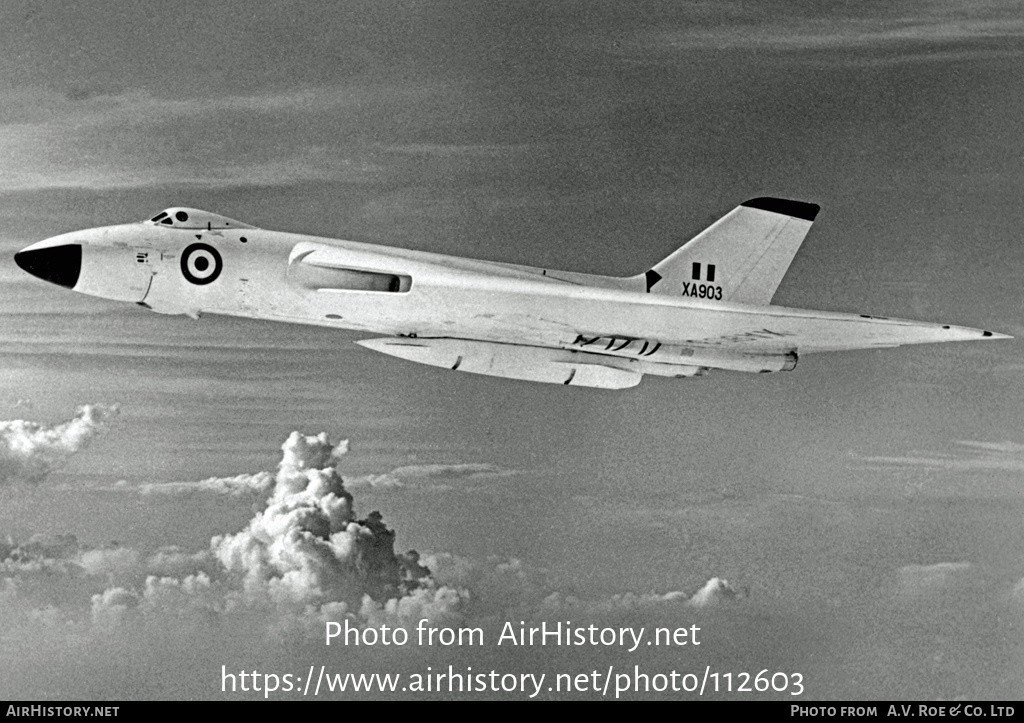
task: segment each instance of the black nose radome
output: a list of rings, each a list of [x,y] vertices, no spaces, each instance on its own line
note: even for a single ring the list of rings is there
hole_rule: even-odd
[[[25,271],[39,278],[67,288],[74,288],[79,278],[82,262],[82,246],[78,244],[70,244],[37,249],[23,250],[14,255],[15,263]]]

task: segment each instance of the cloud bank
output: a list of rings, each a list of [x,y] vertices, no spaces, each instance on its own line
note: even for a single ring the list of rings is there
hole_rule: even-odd
[[[0,566],[5,589],[28,619],[60,619],[69,624],[91,624],[105,630],[127,621],[199,615],[216,618],[260,618],[265,637],[299,630],[317,638],[324,620],[346,618],[357,624],[408,626],[421,619],[455,621],[514,615],[530,617],[554,612],[559,607],[587,615],[664,605],[702,608],[736,595],[727,582],[714,578],[693,596],[680,592],[617,595],[608,600],[586,601],[557,593],[541,572],[517,560],[473,561],[450,555],[394,552],[395,534],[377,511],[361,517],[337,468],[348,442],[333,444],[325,433],[309,437],[294,431],[282,445],[282,456],[276,471],[168,485],[146,485],[140,489],[151,494],[202,491],[258,498],[257,510],[243,530],[214,536],[207,550],[192,552],[166,547],[149,554],[123,547],[87,548],[70,536],[32,538],[25,543],[0,545]],[[85,406],[75,419],[48,429],[22,422],[5,424],[65,450],[77,449],[98,426],[103,411]],[[510,474],[489,464],[408,466],[373,479],[413,479],[498,477]]]
[[[1013,589],[987,579],[983,566],[963,561],[898,563],[849,601],[826,602],[803,588],[754,596],[716,576],[696,589],[578,594],[562,579],[526,560],[497,557],[473,559],[442,552],[395,551],[396,534],[379,513],[361,514],[338,469],[348,444],[294,432],[282,444],[280,462],[274,470],[181,484],[175,490],[206,491],[249,505],[255,496],[254,511],[246,522],[214,535],[204,549],[87,546],[69,535],[36,536],[22,542],[0,542],[0,697],[223,697],[217,684],[220,666],[301,671],[322,663],[337,670],[414,671],[445,664],[514,670],[583,672],[628,662],[651,670],[740,669],[754,661],[808,674],[813,694],[850,695],[863,690],[850,681],[852,671],[880,668],[892,683],[885,691],[980,691],[995,697],[1007,691],[978,678],[963,681],[954,674],[960,661],[982,664],[980,648],[1017,660],[1022,646],[994,638],[982,646],[967,644],[972,636],[1004,632],[1004,621],[1021,618],[1022,582]],[[639,629],[701,627],[702,648],[642,648],[627,660],[620,649],[496,648],[493,643],[506,623],[518,627],[555,622]],[[362,629],[385,625],[413,630],[420,619],[436,626],[469,626],[482,628],[491,646],[466,652],[410,646],[402,651],[323,645],[325,623],[346,621]],[[481,465],[407,468],[406,480],[497,474]],[[927,660],[919,675],[906,673],[920,656]],[[597,562],[610,551],[586,550]],[[957,634],[935,637],[934,631],[950,628]],[[836,658],[830,651],[840,648],[850,653]],[[811,671],[808,660],[825,661]]]

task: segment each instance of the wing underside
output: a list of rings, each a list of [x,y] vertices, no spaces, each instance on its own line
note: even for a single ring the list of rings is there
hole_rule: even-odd
[[[773,353],[791,351],[801,354],[892,347],[907,345],[1008,337],[984,330],[952,325],[927,323],[862,315],[845,315],[808,312],[775,313],[789,310],[770,308],[762,312],[755,311],[739,314],[708,313],[708,318],[678,327],[680,333],[668,333],[653,341],[668,344],[743,353]]]
[[[801,355],[818,352],[887,348],[904,345],[1007,337],[979,329],[864,316],[815,315],[809,311],[803,315],[763,313],[750,313],[719,320],[722,326],[684,335],[667,334],[657,339],[606,333],[579,333],[568,343],[562,342],[561,347],[600,357],[626,358],[664,369],[677,365],[699,368],[761,373],[792,370]],[[656,370],[640,369],[644,373],[660,373]]]
[[[713,370],[764,373],[794,370],[800,353],[887,347],[930,342],[1003,337],[986,331],[946,325],[926,325],[893,320],[864,318],[860,320],[806,319],[801,323],[790,320],[787,332],[771,322],[750,325],[745,331],[734,330],[730,334],[666,342],[629,336],[581,333],[554,346],[445,337],[368,339],[357,343],[373,350],[423,364],[485,375],[569,385],[619,389],[634,386],[646,375],[669,377],[696,377]],[[798,327],[805,325],[809,328],[802,332]]]

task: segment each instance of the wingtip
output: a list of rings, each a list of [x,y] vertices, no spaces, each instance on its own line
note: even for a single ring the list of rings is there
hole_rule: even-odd
[[[988,339],[1013,339],[1013,337],[1009,335],[983,330],[982,333],[982,337]]]
[[[1012,336],[1004,334],[976,328],[955,326],[955,325],[944,324],[940,328],[948,334],[952,334],[956,340],[991,339],[1012,339]]]

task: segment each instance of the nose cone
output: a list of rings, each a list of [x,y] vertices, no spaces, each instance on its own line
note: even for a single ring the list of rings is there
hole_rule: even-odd
[[[82,265],[82,246],[78,244],[66,244],[39,248],[30,247],[14,254],[15,263],[26,272],[44,280],[70,289],[74,287],[78,281]]]

